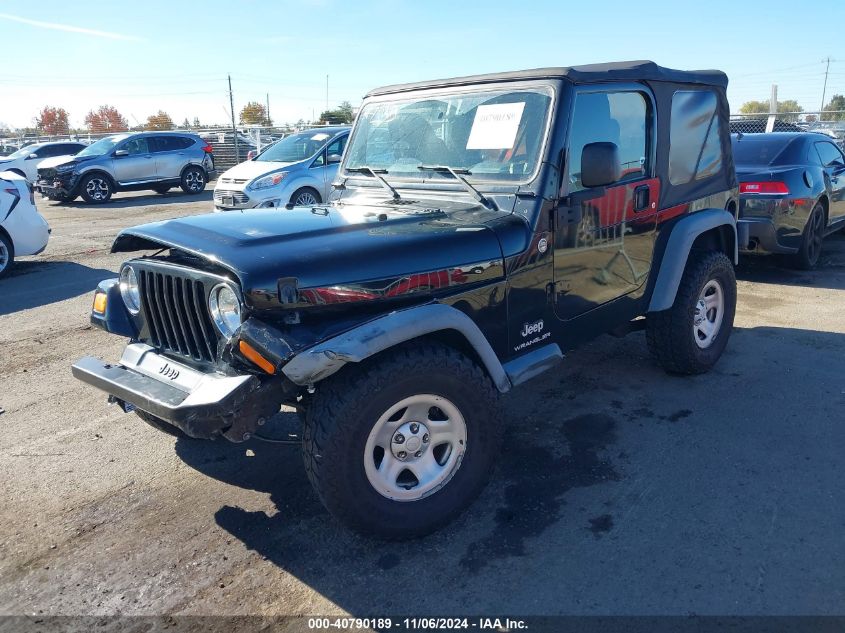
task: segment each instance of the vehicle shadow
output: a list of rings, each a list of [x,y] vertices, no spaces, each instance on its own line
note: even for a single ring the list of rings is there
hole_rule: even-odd
[[[94,290],[100,281],[112,277],[116,277],[117,273],[104,269],[96,269],[73,262],[57,261],[17,261],[4,279],[0,279],[0,316],[38,307],[65,300]]]
[[[384,542],[350,533],[326,513],[308,482],[298,447],[249,442],[242,444],[177,440],[175,450],[184,463],[205,475],[238,487],[268,493],[275,510],[267,513],[225,504],[214,513],[215,523],[245,546],[341,608],[356,616],[402,614],[499,614],[514,611],[539,614],[605,612],[631,613],[646,609],[662,613],[694,611],[709,599],[750,604],[757,594],[732,585],[721,595],[696,593],[701,585],[719,587],[728,569],[738,574],[769,562],[766,548],[753,549],[759,525],[771,522],[771,504],[799,506],[814,516],[778,524],[777,542],[802,543],[800,555],[818,558],[811,553],[829,533],[806,537],[806,521],[825,523],[831,490],[839,490],[839,474],[829,454],[837,426],[816,392],[774,403],[770,392],[786,393],[798,368],[811,386],[828,389],[818,377],[845,372],[845,334],[773,327],[737,328],[725,356],[710,374],[694,377],[669,377],[649,360],[642,334],[620,340],[604,337],[570,355],[559,371],[549,372],[502,399],[508,423],[502,454],[490,485],[460,518],[434,535],[408,542]],[[652,592],[646,588],[667,584],[686,587],[683,600],[672,590]],[[797,588],[784,581],[775,599],[789,601]],[[793,419],[818,419],[818,429],[809,433]],[[295,414],[280,414],[286,425],[297,427]],[[720,394],[737,394],[737,384],[746,385],[743,395],[732,398]],[[689,561],[710,561],[698,570]],[[802,447],[779,450],[791,442]],[[809,492],[806,478],[816,482]],[[271,602],[275,589],[266,587]]]
[[[211,183],[201,194],[186,194],[176,187],[165,194],[160,194],[153,192],[138,194],[134,192],[124,192],[116,193],[107,204],[89,204],[79,198],[71,202],[42,201],[53,207],[65,207],[98,209],[114,209],[140,207],[147,207],[157,205],[166,205],[172,203],[201,202],[213,202],[213,187]]]
[[[799,270],[791,266],[787,257],[772,255],[740,255],[740,265],[736,269],[737,279],[752,282],[792,286],[815,287],[834,289],[845,289],[845,275],[839,274],[845,267],[845,235],[838,233],[825,239],[819,263],[816,269],[808,271]]]

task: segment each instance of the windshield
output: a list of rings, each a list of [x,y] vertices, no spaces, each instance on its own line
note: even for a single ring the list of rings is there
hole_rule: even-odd
[[[32,144],[23,147],[4,158],[7,159],[14,159],[27,157],[41,146],[38,144]]]
[[[298,162],[308,159],[319,151],[333,135],[319,130],[312,130],[307,132],[291,135],[272,145],[254,159],[255,161],[278,162]]]
[[[92,144],[76,154],[77,157],[94,156],[98,156],[106,154],[110,151],[121,141],[127,136],[125,135],[118,135],[114,136],[106,137]]]
[[[507,182],[526,181],[533,175],[539,163],[542,145],[548,125],[552,92],[550,88],[464,92],[434,97],[402,98],[365,104],[359,115],[355,133],[347,152],[346,170],[352,170],[367,166],[400,177],[452,179],[447,171],[420,170],[420,167],[449,167],[455,170],[465,170],[467,180],[503,181]]]

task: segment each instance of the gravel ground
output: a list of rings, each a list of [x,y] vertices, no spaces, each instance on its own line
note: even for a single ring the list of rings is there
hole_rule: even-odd
[[[255,442],[240,445],[176,440],[105,404],[105,395],[72,379],[69,363],[86,353],[116,360],[125,342],[87,325],[92,290],[101,279],[114,276],[123,257],[107,252],[117,230],[134,224],[207,211],[211,192],[203,196],[124,194],[105,207],[38,202],[54,231],[46,253],[23,261],[0,285],[0,491],[0,613],[86,615],[131,614],[381,615],[412,614],[842,614],[845,601],[845,491],[839,471],[845,442],[845,235],[829,238],[819,271],[797,273],[763,257],[741,266],[736,327],[724,358],[709,376],[669,378],[649,360],[641,333],[620,340],[604,337],[570,354],[562,366],[504,398],[509,426],[499,469],[479,501],[454,524],[424,541],[387,545],[352,535],[329,518],[308,486],[298,448]],[[278,433],[293,415],[278,418]]]

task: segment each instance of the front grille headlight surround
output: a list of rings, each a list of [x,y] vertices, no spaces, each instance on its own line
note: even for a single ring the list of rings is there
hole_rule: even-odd
[[[121,271],[119,281],[120,292],[126,307],[132,315],[138,315],[141,306],[139,285],[135,269],[130,265],[125,265]]]
[[[241,325],[242,311],[241,301],[237,290],[228,283],[220,283],[213,287],[208,298],[208,305],[212,320],[218,330],[228,341]]]

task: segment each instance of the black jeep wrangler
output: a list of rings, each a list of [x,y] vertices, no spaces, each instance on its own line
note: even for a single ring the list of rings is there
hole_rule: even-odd
[[[425,534],[448,522],[480,493],[496,460],[501,430],[498,395],[555,366],[567,350],[602,333],[644,329],[653,357],[671,373],[696,374],[712,368],[726,346],[734,320],[737,193],[729,132],[725,74],[715,71],[681,72],[643,61],[567,68],[548,68],[391,86],[371,91],[360,109],[329,203],[315,206],[204,215],[144,225],[121,232],[112,252],[156,251],[125,262],[118,278],[103,282],[95,294],[92,323],[131,340],[118,363],[84,357],[73,366],[74,376],[109,393],[111,399],[158,428],[198,438],[247,439],[285,404],[295,406],[304,420],[303,451],[307,474],[328,510],[355,530],[395,538]]]

